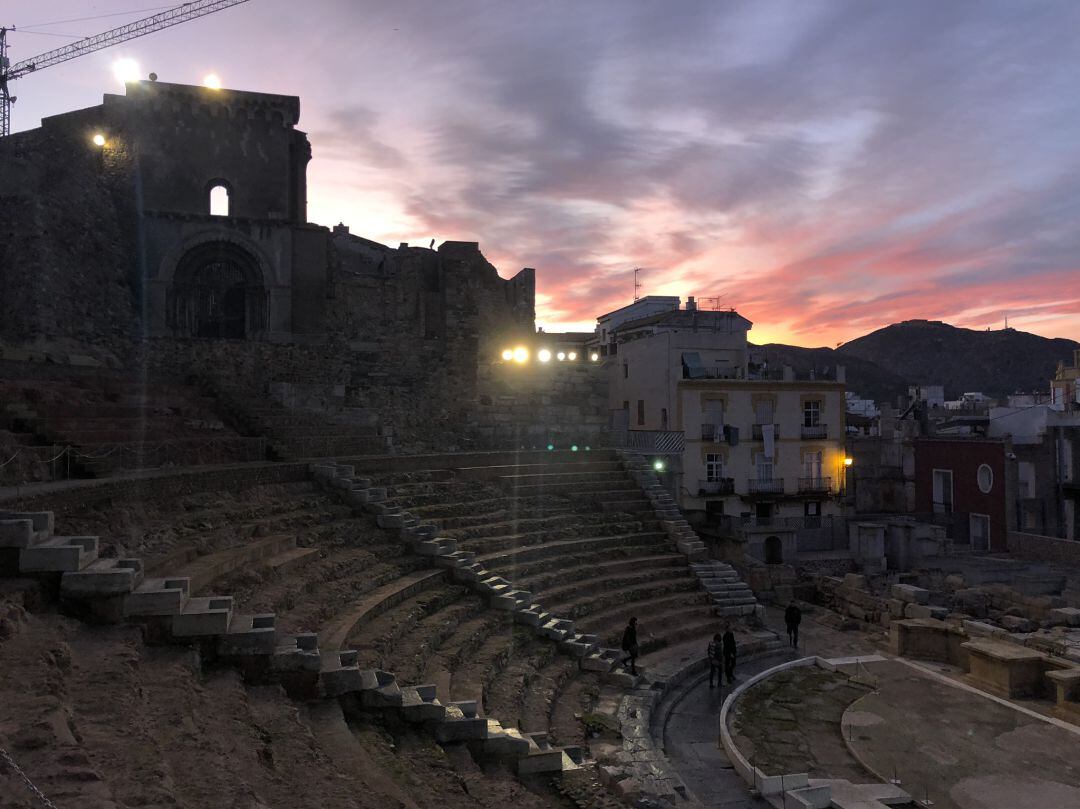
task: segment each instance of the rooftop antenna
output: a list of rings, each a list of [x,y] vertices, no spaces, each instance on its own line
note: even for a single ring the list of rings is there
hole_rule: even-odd
[[[640,290],[642,285],[639,279],[639,275],[642,268],[638,267],[633,269],[634,277],[634,302],[638,301],[640,297]]]
[[[701,299],[707,301],[712,301],[712,307],[711,307],[713,311],[720,311],[720,302],[726,295],[721,294],[721,295],[705,297]]]
[[[96,35],[84,38],[12,65],[8,56],[6,36],[8,32],[17,30],[15,26],[0,27],[0,138],[10,135],[11,106],[17,99],[9,93],[9,83],[26,75],[78,57],[240,4],[248,0],[195,0]]]

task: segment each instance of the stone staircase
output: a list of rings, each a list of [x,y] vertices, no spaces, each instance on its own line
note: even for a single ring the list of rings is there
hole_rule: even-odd
[[[236,665],[250,684],[280,684],[293,699],[336,699],[347,715],[362,715],[375,711],[394,711],[403,721],[425,725],[441,743],[472,741],[483,755],[509,760],[519,774],[557,773],[578,768],[583,758],[580,749],[553,746],[544,733],[523,734],[491,718],[479,716],[474,700],[440,702],[435,684],[402,685],[390,671],[360,667],[356,650],[320,650],[316,633],[280,633],[273,613],[240,613],[230,595],[192,596],[189,576],[147,577],[139,558],[98,558],[98,537],[56,536],[53,512],[0,512],[0,574],[41,578],[47,589],[58,592],[61,608],[69,614],[97,623],[139,623],[148,643],[195,644],[203,659]]]

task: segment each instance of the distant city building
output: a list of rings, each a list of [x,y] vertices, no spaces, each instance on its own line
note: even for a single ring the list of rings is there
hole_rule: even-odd
[[[944,389],[942,385],[913,385],[909,387],[909,399],[913,402],[919,402],[930,408],[941,408],[945,406]]]
[[[846,413],[855,415],[869,419],[877,418],[882,412],[874,400],[861,398],[855,393],[851,391],[845,391],[845,407]]]
[[[1054,377],[1051,381],[1051,403],[1057,405],[1063,405],[1071,403],[1080,403],[1080,349],[1074,350],[1073,362],[1071,366],[1066,366],[1062,360],[1059,364]]]

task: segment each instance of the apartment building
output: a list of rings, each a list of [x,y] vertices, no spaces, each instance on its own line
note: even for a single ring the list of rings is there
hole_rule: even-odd
[[[822,517],[840,515],[839,495],[844,487],[845,394],[842,368],[816,372],[813,379],[798,379],[790,367],[774,367],[752,360],[747,335],[753,324],[735,311],[700,311],[691,297],[680,310],[677,300],[666,310],[656,311],[657,301],[650,302],[651,311],[639,317],[627,317],[623,310],[605,316],[615,327],[605,326],[611,379],[609,388],[616,429],[624,429],[628,445],[661,459],[667,481],[678,494],[683,511],[730,517],[765,526],[789,518],[811,524]]]

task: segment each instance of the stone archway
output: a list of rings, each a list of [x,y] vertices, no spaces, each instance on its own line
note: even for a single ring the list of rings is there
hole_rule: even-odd
[[[764,546],[764,551],[765,563],[774,565],[783,563],[783,550],[782,543],[779,537],[775,536],[769,536],[765,539]]]
[[[180,258],[169,293],[169,323],[176,336],[209,339],[245,339],[264,331],[267,319],[267,296],[264,281],[256,258],[241,246],[225,241],[207,241],[192,247]]]

